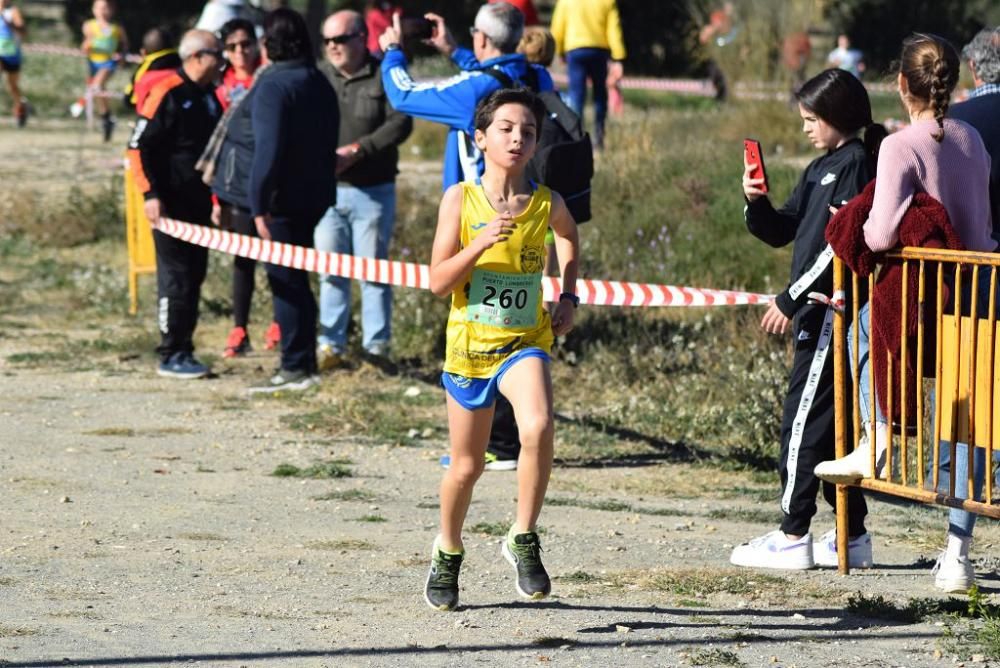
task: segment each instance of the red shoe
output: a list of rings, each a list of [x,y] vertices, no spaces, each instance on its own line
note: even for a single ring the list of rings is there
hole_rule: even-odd
[[[231,358],[240,356],[252,350],[247,332],[244,327],[234,327],[229,334],[227,338],[226,346],[223,352],[223,358]]]
[[[281,334],[279,325],[276,321],[272,321],[265,334],[265,350],[273,350],[279,347],[281,340]]]

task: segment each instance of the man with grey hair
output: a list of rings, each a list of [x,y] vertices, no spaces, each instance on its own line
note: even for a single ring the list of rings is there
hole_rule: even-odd
[[[179,49],[182,66],[154,86],[140,108],[138,121],[129,143],[129,164],[138,188],[144,194],[144,213],[151,223],[163,216],[208,226],[211,218],[211,192],[194,168],[221,115],[221,108],[214,94],[214,84],[224,57],[218,40],[211,32],[195,29],[184,34]],[[158,317],[161,339],[157,352],[160,358],[158,375],[184,379],[198,378],[208,374],[208,368],[193,357],[192,337],[197,323],[200,289],[207,270],[207,250],[153,230],[157,263]]]
[[[950,108],[949,116],[973,126],[981,136],[992,163],[989,183],[993,233],[994,238],[1000,242],[1000,122],[1000,27],[982,29],[963,50],[962,55],[972,74],[975,86],[968,100]],[[968,555],[977,515],[957,508],[949,511],[949,522],[946,547],[939,557],[934,571],[936,587],[948,592],[966,592],[975,581],[975,573]],[[986,466],[985,451],[976,447],[975,452],[974,492],[977,499],[981,498]],[[955,480],[968,479],[968,455],[965,444],[958,443],[955,450]],[[941,448],[940,469],[943,473],[942,480],[948,481],[951,467],[951,453],[949,448]],[[965,485],[956,485],[956,497],[963,498],[967,489]]]
[[[399,17],[394,16],[394,24],[380,36],[380,46],[385,53],[382,65],[382,75],[385,91],[393,107],[409,115],[439,123],[450,127],[446,143],[443,182],[444,190],[457,182],[477,180],[483,169],[483,158],[472,139],[474,135],[473,120],[477,102],[503,86],[496,78],[482,73],[489,68],[499,70],[515,82],[524,82],[527,77],[538,76],[538,91],[553,90],[552,80],[544,68],[529,65],[523,54],[515,53],[524,28],[524,15],[507,1],[481,5],[471,29],[472,50],[459,47],[440,16],[429,13],[424,17],[433,23],[432,37],[425,41],[466,71],[437,84],[418,84],[408,74],[406,57],[401,48],[402,33]]]
[[[389,105],[383,87],[379,63],[370,54],[366,45],[367,29],[363,17],[357,11],[343,10],[330,15],[323,24],[321,33],[325,58],[318,66],[337,94],[340,112],[337,164],[336,203],[328,209],[314,230],[315,247],[319,250],[386,259],[395,221],[396,203],[395,182],[399,155],[398,147],[412,132],[413,119]],[[336,368],[344,362],[351,311],[351,280],[331,275],[322,275],[320,285],[317,361],[320,372]],[[389,285],[363,281],[360,286],[362,345],[367,358],[386,368],[392,368],[388,358],[391,333],[392,290]]]
[[[407,70],[407,60],[401,48],[403,34],[398,15],[394,16],[393,25],[380,36],[379,43],[385,55],[382,64],[383,84],[390,103],[396,109],[412,116],[440,123],[448,127],[443,172],[443,189],[462,181],[476,182],[484,169],[483,156],[473,141],[475,109],[479,101],[503,86],[499,79],[486,73],[490,69],[497,70],[509,79],[541,92],[553,90],[551,77],[544,67],[529,64],[524,55],[516,52],[524,27],[524,14],[506,1],[481,5],[470,31],[472,50],[459,47],[440,16],[428,12],[424,17],[434,24],[431,37],[425,41],[454,62],[463,72],[438,84],[419,84],[413,81]],[[520,445],[512,407],[504,398],[498,397],[485,466],[487,470],[511,470],[516,468]],[[450,459],[446,454],[441,461],[443,466],[450,466]]]
[[[962,56],[971,71],[975,87],[971,92],[967,101],[952,107],[949,116],[971,124],[980,134],[992,161],[990,181],[991,206],[994,235],[1000,242],[1000,27],[982,29],[962,51]]]

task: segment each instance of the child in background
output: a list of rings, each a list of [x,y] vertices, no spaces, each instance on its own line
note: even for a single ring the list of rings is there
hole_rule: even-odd
[[[20,72],[22,63],[21,40],[25,37],[26,31],[25,21],[19,9],[11,4],[11,0],[0,0],[0,73],[7,73],[7,85],[12,97],[14,115],[19,128],[26,124],[27,116],[27,106],[19,87]]]
[[[81,48],[85,53],[88,61],[88,77],[86,83],[89,93],[95,95],[95,104],[101,116],[104,141],[109,142],[113,132],[115,122],[111,115],[107,99],[104,95],[108,81],[128,49],[126,34],[120,25],[112,22],[115,10],[110,0],[95,0],[92,6],[93,18],[84,23],[82,29],[83,40]],[[84,110],[85,99],[80,99],[71,106],[71,114],[77,118]]]
[[[746,162],[742,181],[746,204],[745,215],[749,232],[774,248],[794,242],[791,280],[770,305],[760,324],[767,333],[785,335],[791,325],[794,344],[794,357],[783,411],[780,465],[782,522],[780,528],[734,548],[730,560],[734,565],[763,568],[798,569],[837,565],[836,532],[831,529],[814,545],[809,527],[817,510],[816,497],[821,480],[813,473],[817,463],[831,457],[835,446],[834,423],[833,307],[811,302],[810,292],[832,295],[832,252],[824,236],[834,208],[857,196],[874,175],[878,148],[886,130],[872,121],[869,96],[860,80],[844,70],[828,69],[805,83],[795,94],[805,134],[823,154],[809,164],[787,202],[776,210],[762,188],[765,179],[750,177],[755,165]],[[867,509],[859,488],[848,489],[849,560],[851,568],[872,567],[872,542],[865,528]],[[835,486],[823,482],[823,494],[832,507],[835,502]]]
[[[516,590],[524,597],[538,600],[548,595],[552,586],[542,563],[536,526],[552,467],[554,434],[549,353],[554,338],[571,330],[578,301],[575,292],[578,258],[577,228],[562,198],[543,185],[534,185],[525,174],[545,112],[544,104],[528,89],[510,88],[497,90],[479,103],[475,116],[475,144],[484,153],[485,170],[478,183],[464,182],[450,187],[443,196],[432,251],[430,278],[432,291],[439,296],[451,295],[452,302],[447,329],[446,359],[441,381],[446,390],[451,449],[450,464],[440,485],[441,533],[433,540],[431,568],[425,586],[425,601],[434,609],[448,611],[458,606],[458,577],[464,554],[462,530],[475,484],[483,471],[497,393],[503,394],[513,406],[521,441],[516,517],[500,552],[516,569]],[[554,230],[564,289],[551,317],[543,304],[541,287],[545,232],[550,226]]]

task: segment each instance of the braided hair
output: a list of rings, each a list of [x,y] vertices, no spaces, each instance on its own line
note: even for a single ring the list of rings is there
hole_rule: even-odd
[[[907,81],[909,89],[908,97],[910,101],[932,111],[939,128],[932,136],[940,143],[944,137],[944,120],[947,114],[951,96],[958,82],[959,76],[959,58],[956,49],[944,38],[932,34],[916,33],[904,40],[902,54],[900,60],[900,71]]]

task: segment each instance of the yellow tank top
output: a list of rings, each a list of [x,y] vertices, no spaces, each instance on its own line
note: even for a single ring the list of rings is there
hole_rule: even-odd
[[[516,227],[508,239],[495,245],[482,254],[471,273],[453,292],[447,330],[447,344],[444,371],[471,378],[491,378],[507,357],[523,348],[536,347],[549,353],[553,340],[550,317],[542,299],[541,281],[545,254],[544,239],[548,228],[551,203],[551,190],[539,184],[525,210],[514,219]],[[466,247],[486,224],[497,216],[480,185],[462,182],[461,247]]]
[[[85,31],[90,40],[90,44],[87,56],[90,61],[97,63],[106,62],[112,59],[119,49],[121,33],[121,27],[115,23],[102,28],[95,19],[89,19],[85,25]]]

